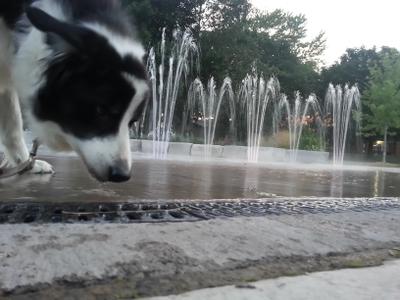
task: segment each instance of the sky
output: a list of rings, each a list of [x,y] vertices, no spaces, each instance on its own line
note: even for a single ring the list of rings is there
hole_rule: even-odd
[[[257,8],[269,11],[280,8],[286,11],[303,14],[308,18],[307,26],[310,39],[321,31],[325,32],[327,41],[325,53],[323,59],[328,66],[337,61],[347,48],[366,46],[368,48],[386,46],[394,47],[400,50],[400,1],[396,0],[382,0],[378,1],[364,0],[331,0],[329,1],[323,0],[250,0]]]

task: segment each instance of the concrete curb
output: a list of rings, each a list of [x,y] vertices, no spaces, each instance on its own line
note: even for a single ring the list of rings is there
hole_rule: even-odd
[[[292,277],[283,277],[281,278],[218,288],[200,290],[180,295],[154,298],[147,298],[147,300],[219,300],[223,299],[238,300],[243,300],[247,299],[256,300],[297,300],[301,299],[308,300],[332,299],[336,300],[363,299],[376,299],[395,300],[399,299],[400,291],[400,286],[399,282],[400,274],[400,260],[389,262],[382,266],[362,269],[348,269],[335,271],[312,273],[307,275]]]
[[[0,225],[0,297],[11,299],[115,299],[176,294],[196,289],[220,286],[315,271],[376,265],[391,257],[391,250],[400,247],[400,234],[398,228],[399,210],[356,213],[355,212],[330,215],[319,214],[303,216],[273,216],[262,218],[250,218],[220,219],[201,222],[173,224],[148,224],[126,225],[122,224],[22,225]]]

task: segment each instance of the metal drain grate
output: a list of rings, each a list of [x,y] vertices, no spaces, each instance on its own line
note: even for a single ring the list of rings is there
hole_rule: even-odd
[[[400,200],[393,198],[388,199],[334,199],[316,200],[294,199],[278,200],[274,199],[266,200],[215,201],[174,201],[162,203],[157,202],[101,203],[20,203],[6,203],[0,204],[0,224],[37,223],[82,223],[91,222],[128,223],[187,222],[205,220],[216,218],[246,217],[276,215],[311,214],[323,213],[328,214],[349,211],[355,211],[359,212],[394,209],[400,209]]]

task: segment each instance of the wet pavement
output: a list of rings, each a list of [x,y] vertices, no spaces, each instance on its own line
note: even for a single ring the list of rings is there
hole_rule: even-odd
[[[211,199],[264,198],[273,196],[294,197],[397,197],[400,193],[400,174],[383,171],[338,170],[330,169],[329,165],[324,168],[304,170],[293,168],[289,165],[284,168],[276,166],[258,165],[242,163],[210,162],[158,161],[140,158],[134,162],[134,174],[132,179],[129,183],[121,184],[101,184],[92,179],[78,158],[72,157],[45,157],[45,159],[54,165],[57,173],[53,176],[26,175],[16,178],[0,181],[0,202],[21,201],[38,201],[63,202],[86,201],[84,202],[155,200],[162,199],[166,200],[177,199]]]

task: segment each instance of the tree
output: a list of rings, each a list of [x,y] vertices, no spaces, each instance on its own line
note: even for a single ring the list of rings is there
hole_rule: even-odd
[[[297,15],[278,9],[271,12],[266,12],[254,9],[252,14],[254,15],[251,19],[251,26],[254,31],[266,33],[271,39],[279,41],[284,41],[288,44],[290,51],[304,63],[313,63],[314,68],[321,64],[320,57],[325,49],[326,41],[324,32],[320,33],[310,41],[306,41],[307,33],[306,25],[307,21],[305,15],[299,14]]]
[[[251,71],[252,65],[257,65],[258,72],[263,73],[267,76],[272,75],[279,77],[283,90],[288,93],[298,90],[305,94],[314,92],[318,82],[317,67],[319,63],[319,58],[325,46],[325,41],[322,33],[310,41],[306,41],[306,19],[304,15],[296,15],[278,10],[267,12],[256,10],[248,0],[122,0],[124,5],[133,18],[134,22],[138,24],[139,32],[147,47],[159,45],[162,28],[166,27],[170,34],[177,25],[192,28],[199,40],[201,49],[202,80],[206,81],[213,75],[220,83],[225,76],[230,76],[236,84],[240,83],[247,73]]]
[[[145,43],[150,46],[156,46],[159,42],[163,28],[167,28],[169,35],[178,26],[185,28],[190,28],[198,35],[201,28],[201,20],[203,13],[203,6],[206,0],[123,0],[122,3],[125,8],[132,17],[134,23],[138,26],[140,36]]]
[[[370,70],[371,75],[368,87],[365,94],[365,101],[368,108],[369,112],[365,117],[364,131],[366,135],[383,135],[384,139],[383,160],[384,164],[386,161],[388,136],[393,132],[389,131],[395,129],[400,129],[400,53],[396,50],[392,49],[391,51],[385,51],[381,56],[380,62]]]
[[[140,38],[147,44],[152,40],[154,32],[152,32],[151,27],[148,27],[149,20],[151,20],[154,14],[154,12],[150,2],[150,0],[137,0],[135,1],[131,0],[122,0],[121,2],[128,15],[132,17],[132,21],[138,28],[138,33]]]
[[[379,54],[375,48],[367,49],[363,47],[359,48],[351,48],[347,49],[345,54],[342,55],[339,62],[337,62],[328,68],[324,68],[321,73],[321,79],[320,86],[317,92],[323,98],[329,83],[338,84],[345,84],[347,83],[351,85],[357,84],[361,93],[367,88],[370,77],[370,71],[373,66],[376,65],[379,59]]]
[[[212,18],[208,20],[208,30],[201,33],[200,43],[202,50],[202,74],[204,79],[212,75],[220,82],[225,76],[229,75],[235,83],[239,84],[246,74],[251,72],[251,66],[255,64],[259,72],[267,76],[274,75],[279,78],[283,91],[289,93],[298,90],[305,94],[313,93],[318,86],[318,77],[317,68],[319,57],[323,50],[325,42],[322,34],[317,37],[310,42],[305,42],[306,32],[305,26],[306,18],[302,15],[295,15],[278,10],[268,13],[253,9],[247,5],[249,1],[235,0],[213,0],[208,12],[219,11],[212,14]],[[241,5],[232,5],[239,1]]]
[[[252,6],[248,0],[209,0],[206,2],[205,15],[205,26],[210,29],[214,31],[224,30],[233,27],[238,24],[242,24],[246,22],[248,18],[251,11]]]

